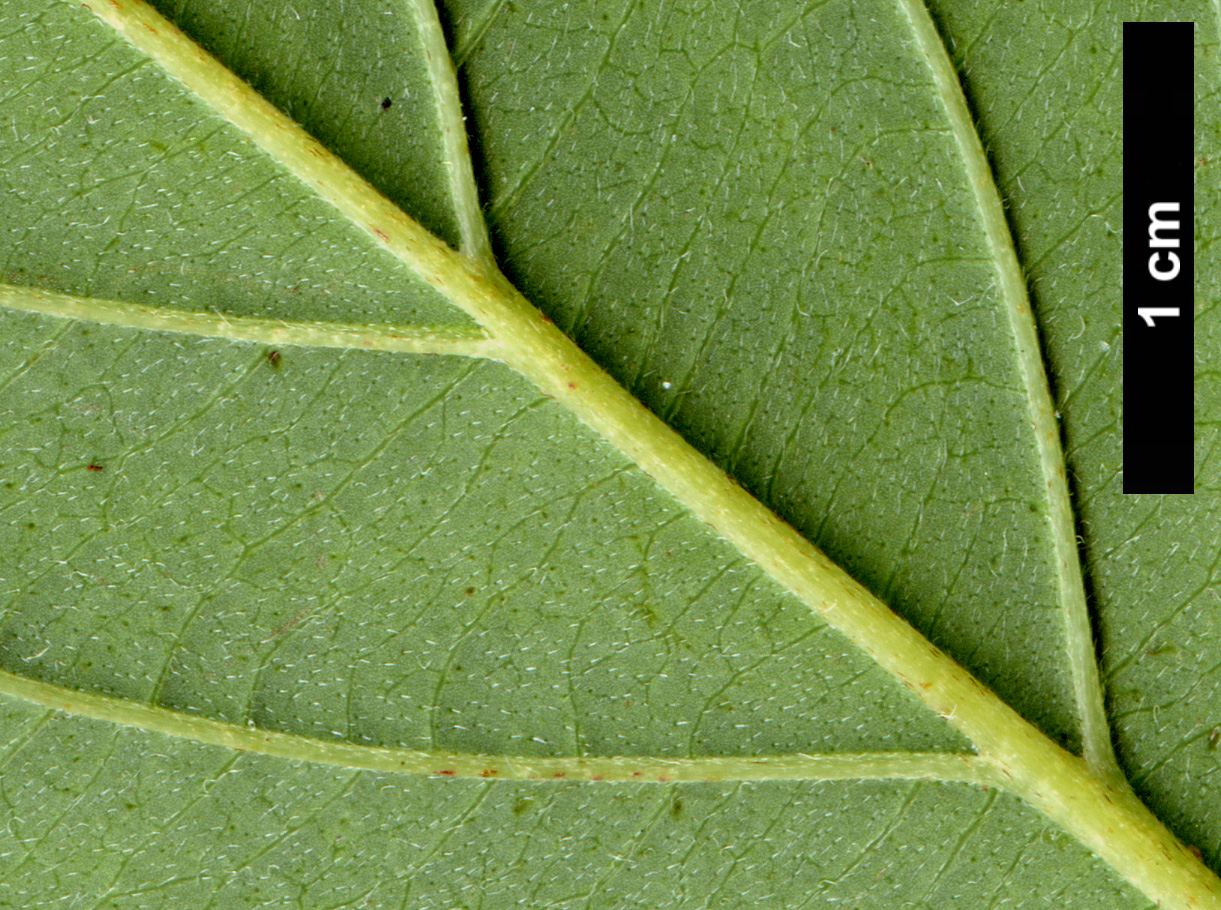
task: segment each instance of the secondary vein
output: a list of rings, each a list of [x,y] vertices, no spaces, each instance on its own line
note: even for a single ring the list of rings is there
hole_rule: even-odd
[[[495,262],[480,202],[468,145],[468,138],[455,71],[434,0],[406,0],[412,9],[423,47],[428,75],[442,135],[445,164],[456,214],[458,219],[462,251],[482,265],[495,269]]]
[[[1081,715],[1083,756],[1089,766],[1118,786],[1126,786],[1126,779],[1117,763],[1107,716],[1084,587],[1083,574],[1060,434],[1038,337],[1038,331],[1000,195],[956,73],[924,0],[899,0],[910,22],[918,47],[926,59],[951,126],[978,209],[985,236],[995,264],[1000,291],[1015,342],[1018,366],[1033,429],[1041,473],[1046,485],[1046,503],[1058,594],[1066,624],[1066,649],[1076,704]]]
[[[272,346],[296,346],[378,351],[417,354],[435,354],[494,359],[497,346],[482,330],[476,328],[361,325],[291,322],[153,307],[96,298],[84,298],[37,289],[0,284],[0,308],[144,330],[171,332]]]
[[[384,748],[315,739],[222,722],[127,700],[73,690],[0,671],[0,694],[71,715],[206,744],[297,761],[394,774],[477,779],[655,783],[740,781],[921,780],[965,783],[1003,789],[1004,779],[990,761],[975,755],[940,753],[898,753],[804,754],[754,757],[668,758],[644,756],[583,757],[521,757]]]
[[[468,20],[468,25],[455,36],[455,45],[452,55],[453,61],[456,69],[461,69],[473,51],[478,45],[492,23],[505,5],[506,0],[490,0],[473,20]]]

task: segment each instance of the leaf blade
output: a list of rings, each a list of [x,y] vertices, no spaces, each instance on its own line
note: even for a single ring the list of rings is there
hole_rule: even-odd
[[[477,804],[477,799],[476,801],[476,806]],[[935,882],[935,879],[934,880]]]

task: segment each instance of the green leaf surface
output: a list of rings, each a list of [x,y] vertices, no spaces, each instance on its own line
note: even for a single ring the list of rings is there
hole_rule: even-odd
[[[435,908],[1154,908],[1156,901],[996,776],[981,743],[821,617],[783,579],[566,398],[532,380],[498,332],[402,252],[408,236],[343,210],[299,168],[78,3],[20,0],[0,8],[0,237],[0,808],[0,907]],[[1100,748],[1080,681],[1100,677],[1120,767],[1143,802],[1212,867],[1221,865],[1218,412],[1215,170],[1221,158],[1215,6],[1175,4],[1197,27],[1197,491],[1193,497],[1121,495],[1121,33],[1123,20],[1163,18],[1141,4],[937,2],[931,10],[979,132],[1031,299],[1067,464],[1073,524],[1058,528],[1012,304],[944,85],[904,3],[771,0],[740,9],[704,2],[449,0],[439,14],[457,71],[475,177],[499,267],[521,292],[648,408],[1049,737],[1075,754]],[[479,244],[427,9],[415,0],[158,0],[159,11],[405,213],[477,263]],[[1070,604],[1073,585],[1085,592],[1098,653]],[[1082,568],[1066,583],[1060,555],[1080,534]]]

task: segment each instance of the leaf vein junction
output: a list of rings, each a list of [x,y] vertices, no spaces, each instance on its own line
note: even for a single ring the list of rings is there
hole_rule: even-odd
[[[1041,472],[1045,481],[1048,528],[1059,595],[1066,626],[1067,657],[1077,706],[1081,713],[1083,754],[1087,764],[1116,787],[1128,786],[1116,760],[1104,705],[1101,680],[1094,651],[1092,629],[1086,601],[1074,519],[1058,425],[1040,349],[1038,330],[999,193],[960,82],[924,0],[899,0],[912,28],[915,40],[930,69],[979,210],[980,221],[994,260],[1001,296],[1015,342],[1018,371],[1025,390]]]

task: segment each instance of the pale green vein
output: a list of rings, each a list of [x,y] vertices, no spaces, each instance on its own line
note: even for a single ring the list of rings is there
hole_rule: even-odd
[[[899,0],[912,26],[917,46],[928,63],[962,157],[968,180],[977,202],[981,223],[995,263],[1001,297],[1015,341],[1017,361],[1032,424],[1041,471],[1046,487],[1046,504],[1058,593],[1066,625],[1066,649],[1076,703],[1081,715],[1083,756],[1089,766],[1120,787],[1127,783],[1117,763],[1106,711],[1094,645],[1060,434],[1038,337],[1038,331],[999,192],[955,70],[929,12],[922,0]]]
[[[492,23],[505,5],[505,0],[490,0],[472,23],[457,35],[453,55],[454,66],[460,70],[464,65],[470,54],[478,45]]]
[[[991,762],[978,756],[941,753],[883,753],[700,758],[616,757],[512,757],[382,748],[319,740],[222,722],[116,698],[72,690],[0,671],[0,694],[71,715],[234,750],[359,770],[422,776],[515,780],[549,780],[653,783],[727,781],[931,780],[1003,788],[1005,780]]]
[[[496,346],[481,329],[439,326],[434,328],[351,325],[328,323],[300,323],[153,307],[95,298],[83,298],[36,289],[0,284],[0,308],[144,330],[169,332],[274,346],[295,346],[393,352],[413,354],[436,354],[493,359]]]
[[[406,0],[412,10],[420,36],[442,136],[444,161],[459,227],[462,251],[484,266],[495,268],[495,262],[480,202],[468,145],[468,137],[454,67],[440,22],[434,0]]]
[[[402,212],[305,131],[141,0],[82,0],[79,5],[85,7],[197,97],[218,116],[229,123],[321,199],[335,208],[344,218],[410,267],[419,277],[484,324],[496,300],[486,300],[480,291],[490,291],[497,280],[466,256],[459,256],[445,243]]]
[[[1221,910],[1221,882],[1121,782],[1102,774],[1055,744],[716,467],[612,379],[501,276],[449,248],[379,194],[371,186],[140,0],[79,0],[84,5],[246,135],[270,157],[487,330],[501,358],[629,458],[696,517],[745,555],[818,617],[845,636],[931,710],[969,738],[983,758],[992,763],[1011,790],[1047,816],[1166,910]],[[1035,345],[1025,355],[1029,365],[1040,365]],[[1021,280],[1010,245],[1013,266],[1003,273]],[[975,157],[984,165],[983,186],[991,186],[981,152]],[[934,31],[935,50],[945,58]]]

